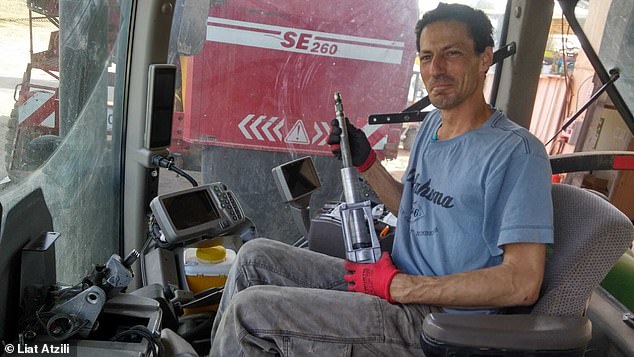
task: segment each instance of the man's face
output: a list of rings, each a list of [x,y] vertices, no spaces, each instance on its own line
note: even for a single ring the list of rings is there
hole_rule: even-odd
[[[465,24],[455,21],[435,22],[428,25],[423,29],[420,39],[420,71],[431,102],[438,109],[452,109],[474,95],[479,95],[484,81],[484,75],[489,67],[492,56],[492,50],[489,46],[483,54],[477,54],[474,49],[474,43]]]

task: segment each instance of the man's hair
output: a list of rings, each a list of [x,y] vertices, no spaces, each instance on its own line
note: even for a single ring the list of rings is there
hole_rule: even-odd
[[[420,39],[423,29],[428,25],[435,22],[444,21],[456,21],[466,24],[474,44],[474,49],[476,53],[480,53],[484,52],[485,48],[489,46],[493,47],[494,45],[492,34],[493,27],[488,17],[483,11],[460,4],[452,4],[440,3],[437,8],[424,14],[422,18],[417,22],[415,30],[416,34],[416,48],[420,53]]]

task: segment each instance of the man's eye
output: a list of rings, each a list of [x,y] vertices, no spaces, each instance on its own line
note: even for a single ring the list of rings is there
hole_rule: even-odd
[[[423,62],[427,62],[431,61],[432,56],[430,55],[424,55],[420,56],[420,61]]]
[[[450,50],[452,51],[447,51],[447,56],[452,57],[456,57],[461,55],[461,52],[456,50]]]

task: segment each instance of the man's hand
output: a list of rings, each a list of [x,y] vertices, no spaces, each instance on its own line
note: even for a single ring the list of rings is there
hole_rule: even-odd
[[[365,134],[359,129],[350,124],[348,118],[345,119],[347,127],[348,138],[351,154],[353,164],[359,172],[363,172],[370,168],[377,158],[376,153],[372,148]],[[331,123],[331,132],[327,141],[334,155],[339,159],[341,159],[341,153],[340,149],[341,135],[342,130],[337,119],[333,119]]]
[[[391,303],[395,303],[390,294],[390,286],[393,278],[399,272],[392,263],[389,253],[383,252],[382,256],[376,263],[372,264],[357,263],[346,261],[344,266],[347,271],[344,278],[348,283],[348,291],[360,292],[381,297]]]

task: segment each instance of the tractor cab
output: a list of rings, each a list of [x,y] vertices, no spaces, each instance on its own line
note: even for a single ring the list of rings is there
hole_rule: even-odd
[[[416,59],[414,25],[421,14],[436,7],[439,1],[363,1],[191,0],[144,1],[4,0],[0,23],[0,134],[0,240],[0,335],[5,353],[42,353],[43,348],[79,355],[170,356],[208,354],[210,329],[229,269],[243,244],[259,236],[342,258],[391,249],[396,219],[361,176],[341,173],[345,165],[333,157],[328,142],[332,120],[341,116],[333,93],[339,93],[349,121],[362,130],[392,176],[400,181],[408,165],[412,141],[430,109]],[[494,27],[496,62],[486,74],[485,99],[542,140],[551,160],[556,227],[554,244],[549,249],[545,283],[538,304],[492,317],[432,313],[420,334],[425,355],[547,355],[628,356],[634,354],[634,256],[632,250],[634,139],[631,20],[634,8],[630,1],[567,0],[467,1],[487,14]],[[346,240],[347,215],[354,217],[353,231],[365,230],[377,236],[370,243]],[[349,215],[351,194],[359,204]]]

